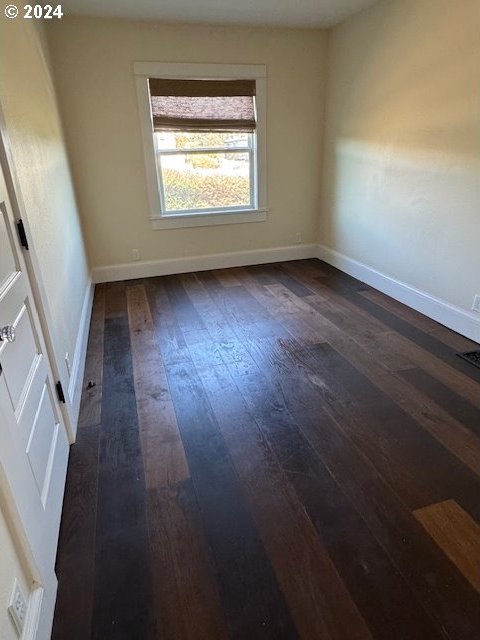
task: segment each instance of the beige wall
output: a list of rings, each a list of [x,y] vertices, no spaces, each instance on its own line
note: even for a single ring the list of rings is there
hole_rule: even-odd
[[[1,41],[0,60],[1,102],[21,191],[31,232],[32,241],[40,266],[39,278],[43,282],[52,323],[51,330],[61,355],[58,363],[63,382],[68,381],[63,355],[68,352],[72,364],[79,328],[80,316],[88,280],[88,271],[80,225],[54,92],[45,55],[43,34],[32,20],[7,20],[3,15],[0,19]]]
[[[295,243],[295,234],[301,231],[305,243],[315,242],[320,193],[319,176],[320,172],[325,38],[323,32],[311,30],[256,29],[154,24],[103,19],[67,18],[49,26],[48,32],[51,54],[75,182],[84,223],[87,247],[92,266],[130,262],[132,248],[140,248],[142,260],[150,260],[291,245]],[[267,222],[196,228],[153,231],[150,227],[143,154],[133,73],[133,61],[197,62],[266,64],[268,73],[268,190],[270,214]]]
[[[324,194],[320,239],[327,246],[393,277],[469,311],[474,293],[480,293],[480,108],[480,40],[478,33],[480,21],[480,0],[386,0],[333,29],[328,37],[328,78],[324,167]]]
[[[258,29],[156,24],[104,19],[70,18],[48,25],[48,41],[91,265],[97,266],[130,262],[132,248],[140,249],[142,261],[290,245],[301,231],[305,243],[320,241],[335,250],[468,311],[474,294],[480,291],[480,255],[475,246],[480,233],[479,136],[479,77],[478,0],[385,0],[331,30],[328,37],[328,92],[326,103],[323,186],[321,190],[322,133],[324,121],[325,33],[319,30]],[[149,226],[144,164],[132,67],[133,61],[264,63],[268,68],[268,185],[270,212],[267,223],[155,231]]]
[[[11,534],[8,528],[2,512],[0,510],[0,636],[1,640],[18,640],[18,635],[14,624],[7,610],[13,586],[14,578],[17,578],[19,584],[25,597],[29,596],[31,584],[19,559],[19,555],[14,545]]]

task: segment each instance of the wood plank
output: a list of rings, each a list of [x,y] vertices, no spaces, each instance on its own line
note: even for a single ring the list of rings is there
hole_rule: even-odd
[[[462,373],[476,382],[480,382],[480,370],[459,359],[454,350],[434,336],[414,326],[407,321],[384,308],[362,295],[338,289],[343,295],[347,295],[349,300],[362,309],[366,311],[373,317],[379,320],[386,326],[403,336],[415,344],[433,355],[454,369]],[[332,282],[332,278],[328,278],[326,282],[337,290],[337,284]]]
[[[311,263],[308,269],[306,278],[309,284],[314,288],[312,281],[317,281],[317,290],[322,292],[331,297],[333,293],[344,298],[346,304],[355,307],[358,311],[368,314],[372,320],[378,321],[398,334],[397,339],[402,336],[421,349],[420,354],[424,351],[432,355],[437,360],[456,372],[476,382],[480,382],[480,370],[476,369],[456,356],[455,350],[443,341],[437,338],[435,332],[431,333],[426,332],[372,300],[368,292],[373,291],[371,288],[330,266],[318,260],[318,266]],[[290,263],[285,263],[285,268],[291,269]],[[314,276],[316,269],[320,275]],[[413,353],[418,352],[414,348]]]
[[[436,337],[456,351],[465,351],[478,349],[478,344],[436,322],[430,318],[390,297],[376,290],[372,290],[360,293],[377,304],[394,313],[420,329]]]
[[[374,340],[377,335],[390,331],[381,322],[351,302],[348,296],[343,295],[327,286],[319,280],[318,275],[304,276],[314,294],[304,298],[304,302],[315,312],[313,316],[317,322],[322,321],[322,329],[326,329],[326,321],[331,326],[351,336],[361,344]],[[286,263],[285,268],[301,274],[301,267],[292,267],[290,263]],[[350,284],[347,289],[349,295],[351,295],[352,287]],[[324,340],[329,339],[325,334]],[[298,307],[299,300],[296,303]]]
[[[457,393],[460,396],[464,398],[474,405],[480,408],[480,402],[479,383],[473,380],[423,349],[417,346],[404,337],[395,333],[389,334],[387,348],[393,352],[403,354],[418,368],[424,370]],[[382,335],[378,338],[382,342]]]
[[[268,269],[268,265],[263,264],[259,265],[250,265],[243,268],[245,273],[249,274],[253,279],[261,285],[265,285],[274,284],[276,281],[274,276],[270,270]]]
[[[154,606],[159,618],[160,638],[184,640],[224,640],[230,636],[221,608],[213,561],[204,537],[200,514],[192,481],[188,479],[175,485],[149,490],[147,495],[152,555],[152,576],[154,588]]]
[[[332,324],[341,328],[345,333],[356,339],[360,338],[364,340],[373,339],[376,335],[388,333],[390,329],[385,324],[354,303],[354,297],[364,292],[363,290],[357,291],[356,286],[348,281],[348,285],[332,288],[327,285],[328,279],[310,275],[308,282],[315,294],[305,299],[320,315],[331,320]]]
[[[268,322],[273,320],[262,306],[253,297],[243,285],[238,287],[223,288],[211,272],[201,272],[196,275],[220,310],[228,320],[232,326],[241,328],[250,325],[263,322]]]
[[[217,295],[214,299],[219,309],[224,311],[225,316],[227,317],[238,339],[242,340],[246,339],[272,337],[287,337],[290,335],[284,324],[271,315],[267,309],[250,293],[246,287],[242,287],[242,291],[238,291],[238,286],[235,291],[231,288],[227,290],[228,296],[221,297]]]
[[[157,348],[153,323],[144,286],[127,287],[127,297],[138,414],[147,487],[147,510],[151,549],[155,609],[158,615],[163,637],[212,640],[226,637],[225,624],[221,615],[218,590],[201,528],[199,512],[192,484],[188,481],[189,471],[171,399],[163,363]]]
[[[101,408],[103,365],[105,309],[105,288],[103,284],[96,284],[95,289],[86,356],[85,368],[78,422],[78,429],[86,426],[99,424],[101,417]]]
[[[460,422],[455,419],[426,396],[410,385],[397,374],[386,372],[375,362],[369,354],[350,339],[339,339],[330,340],[331,345],[346,359],[384,393],[388,396],[462,462],[476,474],[480,475],[480,439],[476,436]]]
[[[208,332],[214,341],[219,342],[224,342],[236,339],[236,335],[225,315],[219,312],[219,309],[201,282],[200,282],[195,274],[190,274],[182,277],[182,283],[192,303],[203,319]]]
[[[480,517],[480,506],[477,497],[480,492],[480,479],[467,469],[406,413],[328,344],[310,346],[301,350],[294,348],[290,352],[319,379],[321,383],[331,390],[337,401],[329,400],[342,417],[344,428],[350,433],[353,440],[369,458],[379,471],[412,510],[453,496],[473,517]]]
[[[320,275],[328,275],[327,269],[328,264],[315,258],[310,259],[306,259],[290,261],[281,264],[284,269],[306,282],[310,283],[311,279]]]
[[[321,387],[304,377],[299,377],[293,369],[288,376],[289,366],[280,353],[269,358],[272,365],[268,371],[268,378],[279,385],[279,391],[290,413],[301,427],[302,432],[339,486],[351,502],[391,561],[413,592],[416,598],[436,622],[439,638],[447,634],[452,638],[474,638],[480,622],[480,617],[476,599],[468,585],[439,550],[432,547],[431,541],[409,510],[352,441],[345,431],[343,418],[327,403]],[[314,499],[320,500],[324,492],[312,490]],[[368,621],[368,615],[358,598],[357,603]],[[353,594],[354,590],[345,574],[341,574]],[[353,571],[353,560],[343,571]],[[338,560],[337,567],[342,572],[342,563]],[[328,536],[322,533],[327,544]],[[312,517],[316,518],[313,511],[310,506]],[[401,616],[397,610],[394,615]]]
[[[196,330],[205,328],[203,321],[195,309],[183,287],[181,278],[178,276],[167,276],[163,278],[163,285],[170,301],[171,307],[177,319],[178,324],[183,331]]]
[[[287,289],[294,295],[300,298],[311,295],[312,294],[312,290],[306,286],[301,280],[296,278],[283,268],[282,264],[274,264],[270,265],[265,265],[262,267],[258,267],[258,270],[254,274],[261,283],[266,285],[278,283]]]
[[[478,436],[480,435],[480,408],[478,408],[454,392],[446,385],[437,380],[421,369],[416,368],[403,371],[399,374],[413,386],[433,400],[450,415]]]
[[[353,312],[342,310],[337,312],[323,311],[323,304],[314,298],[309,298],[309,303],[317,312],[315,319],[321,318],[324,327],[329,322],[329,330],[324,330],[324,340],[316,342],[327,342],[333,346],[339,345],[348,353],[369,363],[369,367],[382,370],[384,374],[414,367],[411,360],[400,353],[391,351],[388,346],[392,332],[379,330],[365,322],[364,318]]]
[[[384,326],[375,319],[353,305],[348,303],[349,299],[342,298],[342,296],[336,292],[322,290],[320,295],[311,296],[305,299],[321,316],[329,321],[346,335],[349,335],[357,340],[361,340],[368,343],[374,340],[378,334],[389,334],[389,328]]]
[[[402,318],[414,326],[428,333],[434,333],[440,325],[435,321],[428,317],[375,289],[361,292],[361,295],[367,298],[376,304],[380,306]]]
[[[94,599],[96,502],[97,498],[99,435],[99,426],[85,426],[78,434],[77,441],[71,448],[64,500],[56,566],[56,573],[58,580],[58,592],[52,636],[52,640],[62,640],[66,638],[73,640],[83,640],[91,637],[91,623]]]
[[[362,590],[366,593],[372,588],[367,576],[363,576],[364,583],[360,581],[353,554],[368,553],[368,537],[361,543],[362,533],[359,527],[359,538],[350,539],[351,549],[343,564],[339,558],[340,552],[334,549],[335,529],[328,535],[329,527],[333,527],[333,515],[328,511],[329,498],[324,496],[327,488],[317,487],[312,479],[317,469],[311,459],[307,457],[308,447],[297,444],[298,434],[289,449],[285,432],[286,414],[290,414],[299,426],[306,439],[361,517],[374,537],[421,604],[436,622],[437,633],[443,637],[445,627],[453,638],[472,637],[479,618],[475,599],[450,564],[432,545],[428,537],[399,497],[376,471],[372,465],[344,431],[344,420],[332,411],[325,399],[322,387],[305,377],[300,377],[280,352],[264,357],[264,375],[246,376],[235,378],[251,407],[256,408],[255,416],[263,430],[268,423],[268,413],[272,412],[269,441],[284,468],[291,471],[290,477],[298,476],[296,487],[327,544],[341,574],[367,621],[378,629],[389,620],[376,618],[382,611],[372,611],[372,601],[363,599]],[[395,627],[394,618],[408,627],[411,612],[402,623],[397,609],[389,622]],[[311,491],[303,494],[302,485],[306,482]],[[457,598],[457,589],[461,589],[466,599]],[[382,580],[376,586],[387,589],[387,583]],[[410,596],[397,586],[407,602]],[[373,567],[373,557],[363,567]],[[278,388],[277,392],[268,391],[274,383]],[[348,548],[348,538],[343,537],[344,548]],[[337,533],[340,542],[345,533],[342,529],[342,534]],[[422,613],[417,611],[418,619],[422,619]],[[382,601],[382,595],[378,594],[378,602]],[[322,508],[325,520],[321,521]],[[381,556],[376,557],[377,562],[381,562]],[[428,630],[428,621],[423,622]],[[452,598],[451,588],[456,595]],[[390,636],[379,634],[381,638]],[[414,612],[415,606],[410,600]]]
[[[188,332],[184,334],[186,343],[187,343],[193,361],[196,365],[208,367],[223,363],[223,354],[229,351],[228,347],[234,348],[235,341],[230,341],[227,343],[218,343],[212,340],[209,330],[205,329],[204,330]]]
[[[317,324],[314,326],[305,320],[301,309],[285,296],[282,298],[279,294],[279,290],[285,293],[285,288],[280,285],[261,286],[256,281],[246,280],[243,284],[251,294],[269,313],[273,317],[278,321],[287,332],[290,337],[301,335],[304,341],[317,342],[323,337],[322,327]]]
[[[301,637],[307,640],[311,638],[371,638],[369,630],[340,578],[320,538],[316,533],[303,508],[293,492],[287,479],[255,421],[248,411],[225,365],[202,369],[200,375],[209,399],[225,439],[260,534]]]
[[[164,365],[157,347],[152,319],[144,286],[138,285],[126,289],[137,413],[145,473],[145,480],[147,489],[178,483],[189,477],[189,472],[184,450],[177,424],[168,386]]]
[[[480,344],[469,339],[464,336],[453,331],[444,326],[440,325],[435,330],[430,332],[434,336],[447,345],[456,352],[466,352],[480,349]]]
[[[392,640],[422,640],[439,638],[440,626],[433,621],[420,603],[407,582],[348,498],[343,493],[325,467],[317,471],[315,482],[303,474],[288,474],[305,509],[321,536],[331,558],[357,606],[364,617],[374,638],[388,638]]]
[[[414,512],[417,518],[440,547],[458,568],[476,590],[480,592],[480,526],[453,500],[449,500],[429,506]]]
[[[112,318],[124,315],[126,314],[126,298],[125,293],[126,283],[122,281],[118,282],[112,282],[104,283],[105,295],[105,318]]]
[[[183,334],[178,325],[177,318],[171,305],[170,300],[164,287],[162,278],[151,278],[144,281],[149,306],[153,319],[155,334],[155,339],[161,354],[164,364],[176,364],[190,361],[189,352]]]
[[[323,301],[311,296],[307,301],[322,317],[330,321],[337,329],[337,337],[350,337],[369,355],[372,361],[388,371],[397,371],[414,367],[413,362],[401,352],[389,350],[389,341],[393,332],[368,320],[364,314],[359,314],[355,308],[346,308],[342,303],[340,307],[337,302],[333,306],[334,310],[324,309]],[[331,342],[330,337],[326,340]],[[344,336],[339,336],[339,332]]]
[[[365,283],[347,274],[324,262],[318,261],[320,267],[316,274],[312,273],[310,277],[314,279],[324,288],[328,288],[331,292],[335,292],[346,298],[353,294],[369,290],[372,288]]]
[[[480,619],[477,600],[458,575],[453,572],[450,564],[433,549],[430,542],[417,527],[404,505],[375,472],[368,462],[357,455],[352,458],[347,444],[342,437],[327,444],[323,433],[304,424],[312,443],[336,480],[361,514],[367,525],[424,607],[438,624],[440,638],[446,633],[451,638],[474,640],[480,623]],[[336,416],[337,430],[341,429],[341,419]]]
[[[437,638],[437,632],[423,610],[415,601],[409,589],[371,534],[306,441],[299,447],[298,440],[303,437],[294,422],[290,421],[290,437],[292,448],[303,451],[305,461],[294,465],[304,473],[288,473],[289,478],[318,529],[322,542],[311,537],[310,527],[303,522],[305,512],[294,515],[295,504],[284,487],[284,482],[268,459],[268,449],[256,435],[258,443],[255,448],[255,434],[234,390],[229,390],[229,384],[217,366],[208,377],[209,398],[213,377],[219,378],[216,401],[213,406],[222,417],[220,423],[228,434],[227,441],[235,459],[238,455],[237,470],[247,489],[251,506],[280,579],[284,578],[282,585],[298,627],[305,638],[320,637],[312,625],[312,614],[325,621],[332,637],[352,638],[354,633],[365,633],[364,620],[353,622],[352,597],[367,622],[373,637],[406,638]],[[262,407],[254,408],[269,446],[275,453],[284,468],[292,469],[292,457],[285,443],[287,434],[283,434],[281,445],[272,430],[278,428],[277,420],[269,427]],[[266,402],[278,405],[279,399],[275,396],[270,400],[268,389],[262,386],[261,394]],[[250,447],[245,451],[245,430],[252,430]],[[391,610],[392,597],[396,602],[402,602],[402,612]],[[351,594],[345,595],[343,583],[338,580],[337,569]],[[290,511],[294,519],[290,524],[284,520]],[[272,484],[263,498],[261,489]],[[337,522],[333,517],[334,508],[339,512]],[[295,526],[295,519],[302,522],[300,529]],[[333,575],[331,560],[336,561]],[[321,554],[315,562],[315,553]],[[342,613],[338,607],[347,608]],[[304,555],[306,547],[310,553]],[[373,565],[377,570],[371,573]]]
[[[238,278],[232,271],[231,269],[226,268],[214,270],[215,277],[216,277],[223,287],[237,286],[241,285],[241,281]]]
[[[293,294],[282,284],[277,283],[265,287],[266,291],[276,300],[279,308],[283,308],[284,310],[303,318],[303,320],[313,328],[321,329],[333,327],[332,323],[320,316],[309,302],[317,296],[313,294],[306,297],[299,297]],[[269,301],[265,300],[268,306],[272,303]]]
[[[118,307],[115,315],[105,320],[105,346],[100,443],[95,562],[95,592],[92,626],[92,636],[94,640],[124,639],[138,637],[148,640],[155,637],[155,613],[152,606],[152,593],[150,569],[151,563],[149,549],[146,514],[146,501],[143,464],[139,438],[127,316],[119,314]]]
[[[315,343],[341,334],[340,330],[331,322],[319,314],[317,309],[311,304],[312,300],[326,304],[328,308],[334,308],[329,303],[312,293],[307,296],[298,297],[282,284],[275,282],[262,286],[247,276],[244,285],[255,299],[267,310],[271,318],[279,321],[289,332],[289,336],[303,342],[311,342]],[[282,263],[282,268],[288,269],[294,262]]]
[[[269,560],[258,534],[252,517],[244,502],[232,462],[222,436],[195,369],[192,365],[167,365],[166,371],[191,474],[200,508],[206,537],[215,561],[222,604],[232,635],[239,638],[270,638],[278,640],[298,637]]]
[[[209,332],[216,341],[232,343],[252,338],[270,337],[274,335],[281,337],[290,335],[284,322],[278,322],[278,317],[273,315],[256,295],[252,295],[251,287],[263,289],[256,282],[246,269],[235,269],[236,273],[243,274],[243,285],[224,290],[211,272],[202,272],[196,275],[201,289],[190,284],[186,287],[195,305],[206,310],[208,319],[207,328]]]

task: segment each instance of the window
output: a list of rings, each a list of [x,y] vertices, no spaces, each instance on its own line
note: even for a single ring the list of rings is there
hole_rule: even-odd
[[[136,63],[135,68],[144,146],[150,207],[150,219],[154,228],[158,228],[261,221],[266,219],[265,184],[265,67],[256,65],[200,65]]]

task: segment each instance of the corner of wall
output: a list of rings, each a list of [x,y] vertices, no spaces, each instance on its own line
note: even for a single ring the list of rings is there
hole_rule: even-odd
[[[75,440],[82,392],[90,324],[95,286],[90,275],[85,290],[82,308],[72,364],[70,379],[68,389],[68,411],[72,428],[72,436]]]
[[[322,224],[326,213],[325,184],[326,184],[325,171],[326,142],[327,130],[327,112],[329,84],[329,54],[331,34],[334,26],[323,30],[324,43],[323,62],[323,67],[322,71],[323,77],[323,107],[321,116],[321,138],[320,143],[321,149],[320,178],[320,190],[319,207],[316,228],[316,243],[321,245],[324,241]]]
[[[446,301],[398,280],[367,265],[351,258],[326,246],[319,244],[316,257],[365,283],[447,327],[475,342],[480,343],[480,321],[476,315]]]

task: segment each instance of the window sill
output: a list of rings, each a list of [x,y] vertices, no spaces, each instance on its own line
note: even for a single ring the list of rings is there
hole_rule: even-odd
[[[150,218],[151,225],[154,230],[163,229],[169,229],[221,225],[243,223],[261,222],[266,220],[267,208],[260,208],[258,209],[250,209],[241,211],[227,212],[199,213],[177,214],[154,217]]]

